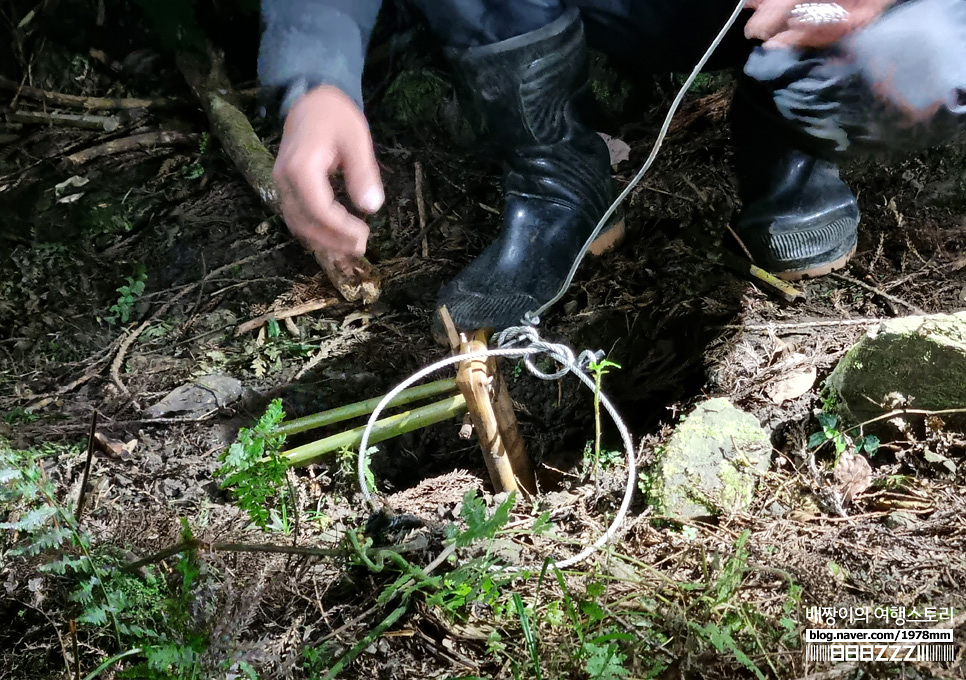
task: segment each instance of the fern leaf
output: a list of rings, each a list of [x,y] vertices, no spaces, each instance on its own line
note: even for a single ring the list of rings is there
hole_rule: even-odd
[[[45,525],[50,518],[57,514],[57,509],[50,506],[43,506],[29,511],[18,520],[14,522],[6,522],[0,523],[0,529],[7,529],[17,531],[33,531]]]

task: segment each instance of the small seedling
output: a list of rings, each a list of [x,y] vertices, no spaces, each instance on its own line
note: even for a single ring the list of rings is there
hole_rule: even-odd
[[[822,430],[814,433],[808,438],[808,447],[816,451],[827,443],[832,441],[835,451],[835,462],[852,445],[856,452],[864,452],[872,456],[877,452],[880,444],[879,438],[874,435],[863,435],[853,438],[848,433],[848,429],[840,429],[837,415],[825,412],[821,412],[817,418]]]
[[[275,433],[275,428],[285,417],[281,401],[277,399],[272,401],[266,411],[253,428],[242,428],[239,432],[238,439],[219,459],[222,465],[214,474],[221,479],[220,487],[233,489],[238,505],[249,514],[251,521],[264,530],[268,529],[270,521],[275,528],[288,527],[289,501],[286,496],[286,461],[279,455],[286,436]],[[272,513],[273,508],[276,513],[274,519]]]
[[[204,166],[201,162],[201,157],[209,150],[210,146],[211,138],[209,133],[206,132],[201,135],[198,148],[198,158],[189,165],[184,168],[182,172],[185,178],[189,180],[196,180],[203,176],[205,172]]]
[[[147,279],[146,267],[142,264],[138,264],[133,277],[127,277],[127,283],[116,290],[119,296],[117,301],[110,309],[111,315],[105,318],[112,324],[120,323],[124,324],[129,322],[135,301],[144,293]]]
[[[593,374],[595,386],[594,395],[595,435],[593,450],[593,457],[592,474],[596,485],[599,466],[601,462],[601,440],[602,432],[600,414],[600,405],[601,385],[603,376],[610,372],[611,368],[621,369],[620,365],[603,357],[603,359],[591,361],[588,366],[588,370]]]

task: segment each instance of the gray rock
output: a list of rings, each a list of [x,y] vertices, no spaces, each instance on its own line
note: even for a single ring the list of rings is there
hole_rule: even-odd
[[[788,513],[789,509],[784,505],[777,501],[773,501],[766,509],[766,514],[771,517],[779,519],[785,517]]]
[[[193,418],[202,416],[215,409],[222,408],[239,399],[243,393],[243,386],[237,379],[223,375],[209,375],[198,378],[195,382],[180,386],[161,399],[158,403],[146,409],[145,415],[150,418],[175,417]]]
[[[883,521],[886,526],[891,529],[906,529],[914,527],[918,522],[917,516],[913,513],[899,510],[891,512],[885,517]]]
[[[749,507],[759,475],[767,471],[770,462],[771,448],[769,437],[755,417],[736,408],[727,399],[719,398],[702,403],[678,425],[661,456],[651,482],[650,494],[652,503],[666,516],[683,519],[743,511]]]
[[[838,364],[826,382],[839,414],[850,425],[863,423],[897,408],[940,410],[966,406],[966,311],[961,313],[906,317],[887,321],[868,333],[853,346]],[[966,425],[966,417],[951,414],[941,416],[946,422],[960,426]],[[883,421],[866,429],[872,431],[892,427]]]

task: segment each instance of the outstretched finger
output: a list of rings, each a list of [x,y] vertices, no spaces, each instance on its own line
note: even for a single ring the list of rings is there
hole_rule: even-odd
[[[376,159],[370,133],[364,128],[354,135],[348,135],[339,141],[338,154],[338,162],[342,169],[348,195],[358,208],[368,213],[374,213],[382,207],[385,197],[378,164]]]
[[[773,38],[786,29],[794,7],[798,4],[798,0],[772,0],[768,2],[761,2],[745,25],[744,31],[746,38],[767,41]]]

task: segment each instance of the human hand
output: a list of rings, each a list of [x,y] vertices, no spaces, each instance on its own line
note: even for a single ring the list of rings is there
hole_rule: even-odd
[[[745,26],[745,36],[750,39],[763,40],[765,47],[823,47],[838,41],[849,33],[873,21],[893,4],[894,0],[839,0],[835,3],[827,2],[812,3],[799,0],[748,0],[746,7],[756,10]],[[805,5],[816,5],[832,11],[845,10],[841,20],[824,23],[811,23],[795,16],[794,10]]]
[[[287,116],[273,174],[279,190],[283,217],[291,232],[313,253],[320,251],[332,254],[362,256],[365,252],[369,231],[365,222],[352,214],[336,200],[329,177],[340,169],[343,174],[348,195],[357,208],[367,213],[377,212],[384,202],[384,192],[368,126],[364,115],[352,100],[340,90],[331,86],[321,86],[303,95],[294,105]]]

